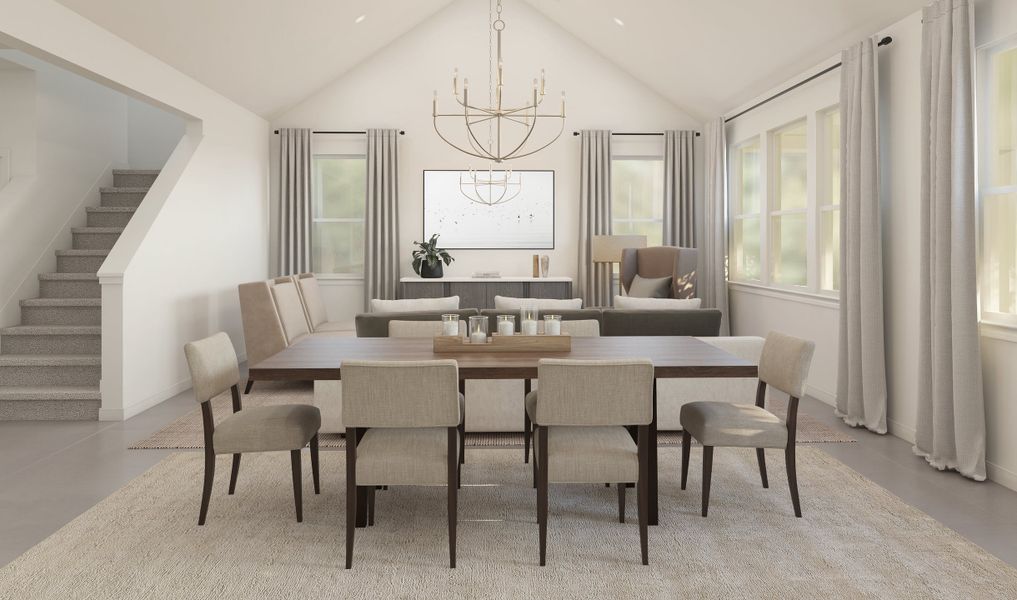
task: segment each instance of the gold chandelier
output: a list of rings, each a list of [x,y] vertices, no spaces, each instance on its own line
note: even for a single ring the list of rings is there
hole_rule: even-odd
[[[464,77],[460,91],[458,68],[454,72],[452,89],[458,107],[455,112],[448,113],[438,112],[438,91],[434,92],[432,112],[434,129],[440,138],[454,148],[470,156],[498,163],[531,155],[549,146],[561,136],[565,127],[565,95],[562,91],[560,110],[556,113],[541,113],[541,106],[545,97],[545,76],[542,68],[539,79],[533,79],[533,86],[528,104],[514,107],[507,107],[504,103],[504,63],[502,57],[502,34],[506,25],[501,17],[502,7],[501,0],[497,0],[497,17],[489,25],[489,62],[491,58],[490,31],[494,32],[497,38],[497,62],[493,65],[489,64],[489,70],[496,72],[496,80],[492,86],[489,72],[488,106],[471,104],[469,80]],[[558,125],[557,132],[543,143],[534,136],[540,121],[552,118]],[[442,130],[442,125],[450,119],[464,129],[466,143],[452,141]],[[503,180],[508,181],[511,174],[509,170]],[[480,128],[486,125],[486,135]],[[477,172],[471,170],[471,178]],[[486,143],[480,141],[486,136]]]

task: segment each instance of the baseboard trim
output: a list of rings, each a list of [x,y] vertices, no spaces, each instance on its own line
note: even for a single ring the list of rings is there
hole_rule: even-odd
[[[889,433],[912,444],[915,444],[916,434],[915,429],[892,419],[888,419],[887,421]]]
[[[836,394],[814,386],[806,384],[805,389],[806,395],[810,396],[832,407],[836,407]]]
[[[989,461],[986,462],[987,478],[990,480],[1012,490],[1017,491],[1017,473]]]

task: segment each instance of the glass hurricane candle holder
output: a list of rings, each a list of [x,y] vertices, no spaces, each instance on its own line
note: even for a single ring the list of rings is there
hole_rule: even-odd
[[[442,314],[442,336],[459,336],[459,314]]]
[[[537,326],[539,312],[536,307],[524,307],[520,309],[520,330],[523,335],[537,335],[538,331],[538,324]]]
[[[508,336],[514,335],[515,329],[515,315],[499,315],[497,318],[497,335]]]
[[[544,327],[545,335],[552,335],[556,336],[561,335],[561,315],[545,315],[544,320]]]
[[[468,321],[469,339],[470,343],[483,344],[487,342],[489,323],[487,316],[471,316]]]

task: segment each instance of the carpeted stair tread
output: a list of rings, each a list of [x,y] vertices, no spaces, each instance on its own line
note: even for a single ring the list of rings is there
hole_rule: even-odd
[[[85,212],[102,213],[132,213],[136,211],[136,207],[121,207],[100,206],[96,207],[87,207]]]
[[[64,325],[60,326],[50,325],[19,325],[0,329],[0,335],[101,335],[101,326],[74,326]]]
[[[68,249],[64,250],[56,250],[56,256],[107,256],[111,250],[108,249]]]
[[[97,281],[99,276],[95,273],[44,273],[39,275],[39,280],[64,281]]]
[[[51,355],[13,354],[0,354],[0,367],[17,366],[30,366],[34,367],[45,366],[101,366],[101,355],[61,355],[57,354]]]
[[[150,188],[148,187],[103,187],[99,189],[101,193],[147,193]]]
[[[160,174],[160,170],[132,169],[113,169],[113,175],[156,175]]]
[[[72,234],[119,234],[124,231],[124,227],[73,227],[71,230]]]
[[[20,306],[26,307],[101,307],[101,298],[33,298],[31,299],[25,299],[20,301]]]
[[[34,400],[101,400],[100,390],[98,386],[9,386],[0,388],[0,401],[7,400],[29,401]]]

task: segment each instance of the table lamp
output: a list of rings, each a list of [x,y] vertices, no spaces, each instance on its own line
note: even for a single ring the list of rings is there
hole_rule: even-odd
[[[593,263],[621,263],[623,250],[627,248],[645,248],[647,244],[647,238],[643,235],[593,235],[591,241],[591,259]],[[622,287],[619,280],[619,293],[622,294]],[[613,279],[613,265],[612,267],[612,281]]]

